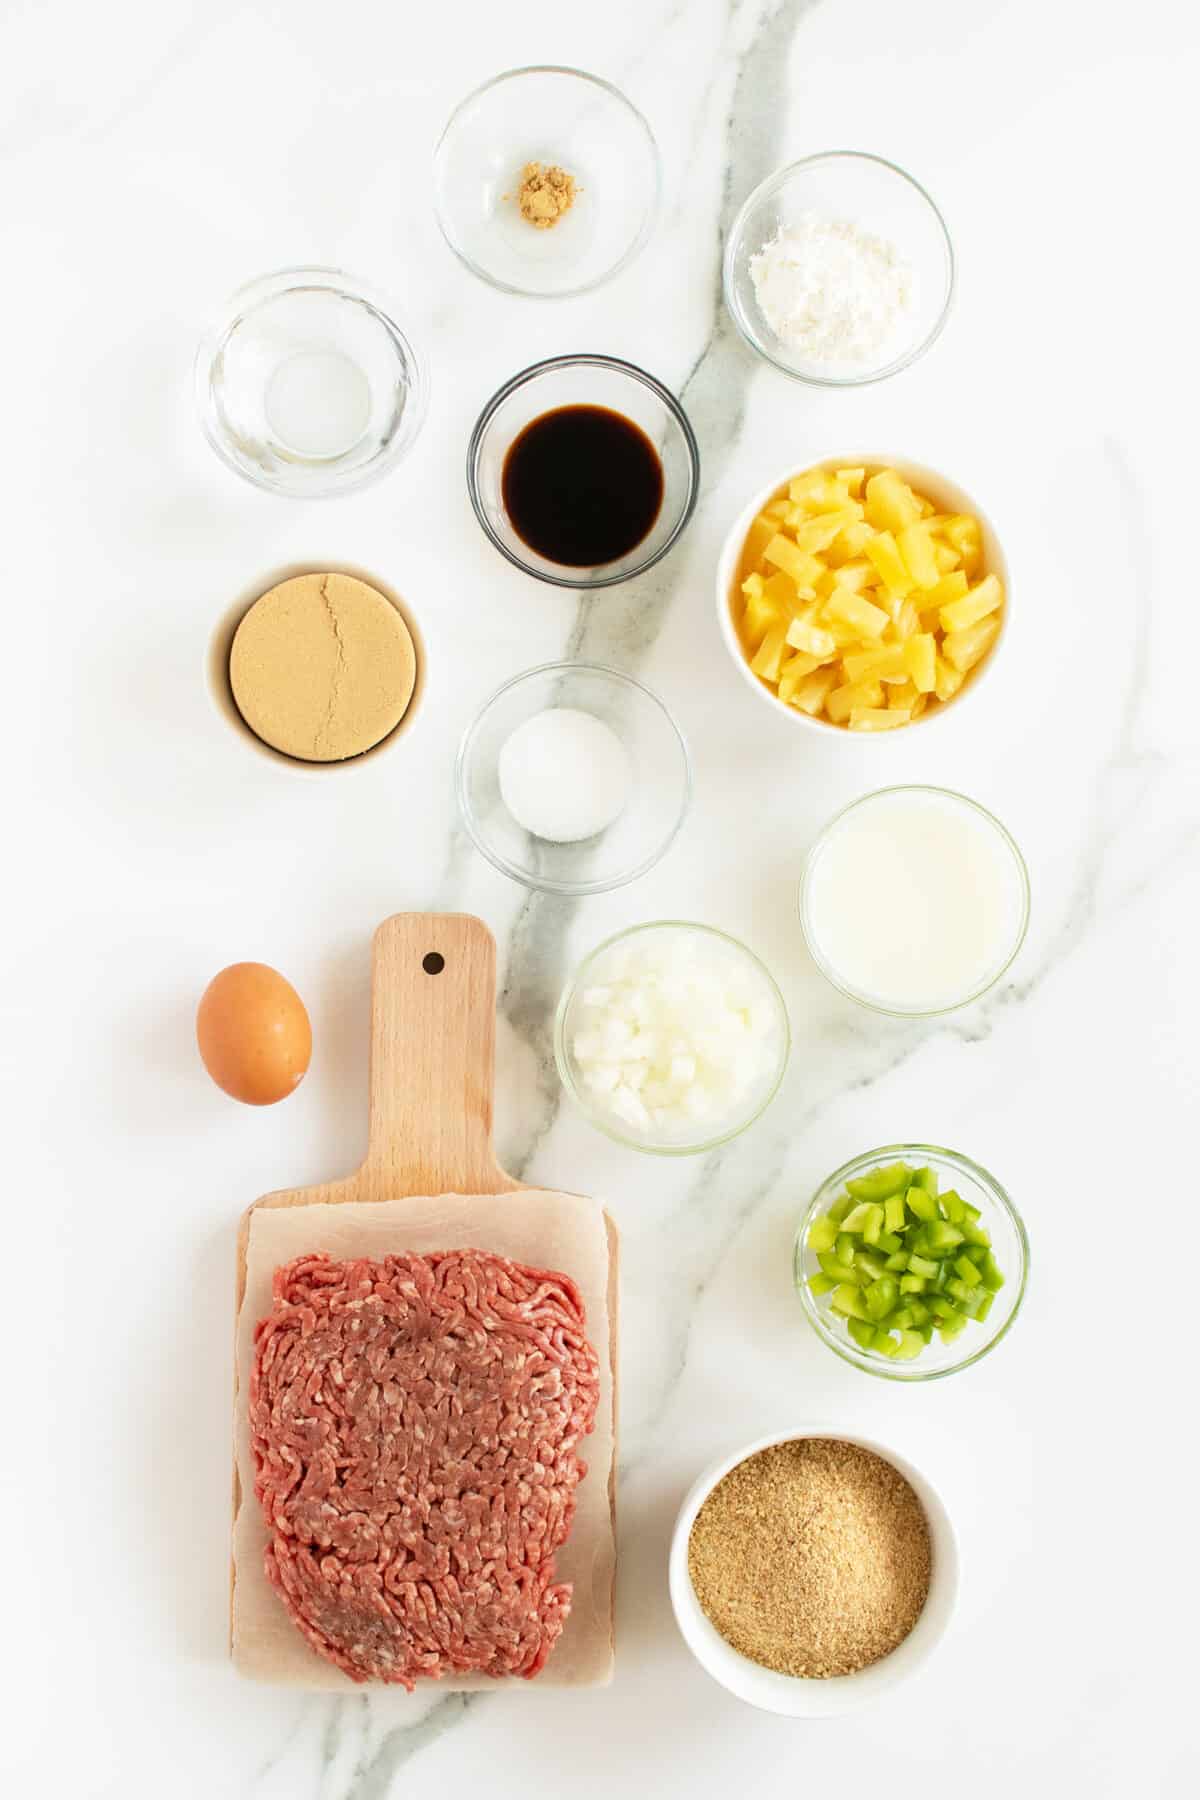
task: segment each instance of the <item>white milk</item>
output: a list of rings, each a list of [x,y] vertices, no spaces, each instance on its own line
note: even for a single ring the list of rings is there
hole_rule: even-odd
[[[931,1012],[959,1004],[988,986],[1008,961],[1022,934],[1026,906],[1023,875],[1016,853],[996,823],[962,798],[928,789],[896,789],[871,796],[847,812],[821,841],[805,879],[805,922],[813,950],[838,982],[863,1000],[900,1012]]]
[[[364,434],[370,417],[370,388],[365,375],[355,360],[336,350],[298,352],[277,365],[267,385],[264,404],[270,428],[284,447],[305,458],[326,459],[342,455],[354,446]]]

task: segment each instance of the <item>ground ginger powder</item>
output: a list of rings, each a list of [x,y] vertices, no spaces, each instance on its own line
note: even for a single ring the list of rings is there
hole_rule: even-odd
[[[557,165],[545,167],[536,161],[524,165],[516,198],[522,218],[538,229],[553,228],[573,205],[579,191],[574,176]]]
[[[914,1489],[892,1464],[864,1448],[840,1440],[811,1438],[774,1445],[743,1461],[720,1481],[698,1512],[689,1539],[688,1568],[696,1598],[713,1625],[736,1651],[771,1670],[796,1677],[827,1678],[854,1673],[891,1652],[912,1630],[927,1600],[932,1560],[928,1521]]]

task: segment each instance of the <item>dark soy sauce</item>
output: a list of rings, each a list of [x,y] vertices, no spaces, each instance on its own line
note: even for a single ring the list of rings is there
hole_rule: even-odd
[[[509,447],[503,467],[501,485],[504,508],[514,529],[525,544],[547,560],[569,567],[590,567],[614,562],[631,552],[649,533],[661,510],[664,482],[661,460],[646,434],[627,417],[599,405],[571,405],[549,411],[528,424]]]

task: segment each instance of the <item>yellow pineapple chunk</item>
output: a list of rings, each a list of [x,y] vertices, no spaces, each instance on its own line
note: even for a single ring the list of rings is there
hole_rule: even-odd
[[[910,714],[918,696],[915,685],[908,679],[888,686],[887,705],[890,710],[903,710]]]
[[[783,665],[778,684],[779,699],[790,702],[799,684],[818,667],[817,659],[803,653],[795,653]]]
[[[802,611],[816,597],[813,589],[798,589],[792,578],[779,570],[764,579],[763,590],[764,600],[775,608],[780,615],[790,619]]]
[[[843,657],[843,666],[847,680],[851,683],[859,683],[870,677],[885,681],[893,677],[898,680],[905,680],[908,673],[902,645],[889,645],[847,654]]]
[[[793,527],[796,544],[801,550],[812,553],[819,553],[827,550],[834,540],[845,527],[855,522],[843,513],[823,513],[809,518],[795,510],[798,515],[787,522]]]
[[[851,709],[848,722],[849,730],[868,732],[890,730],[908,724],[910,719],[910,712],[906,709],[880,709],[856,706]]]
[[[838,484],[826,471],[816,470],[792,481],[789,485],[789,497],[792,504],[804,507],[809,514],[845,510],[850,499],[846,489]]]
[[[961,560],[959,553],[952,545],[937,540],[934,544],[934,557],[939,570],[943,575],[958,568]]]
[[[764,510],[764,516],[777,522],[783,521],[787,519],[792,509],[791,505],[786,498],[781,498],[768,503]]]
[[[942,576],[935,587],[917,595],[917,604],[922,615],[932,611],[939,611],[941,607],[965,596],[969,585],[966,574],[961,570],[956,570],[948,574]]]
[[[748,594],[741,620],[741,631],[743,639],[751,650],[757,650],[769,630],[773,627],[785,622],[778,607],[762,592],[761,577],[751,578],[760,584],[757,590]]]
[[[861,495],[862,488],[866,472],[864,467],[839,469],[835,471],[835,479],[844,486],[851,495],[857,498]]]
[[[803,679],[790,698],[791,705],[814,717],[823,710],[829,692],[839,679],[837,667],[829,665],[818,669]]]
[[[943,632],[957,633],[975,624],[999,609],[1003,601],[1003,589],[995,574],[988,574],[963,597],[941,606],[939,617]]]
[[[837,645],[832,633],[815,625],[809,618],[797,617],[787,627],[786,640],[789,647],[812,656],[820,663],[834,655]]]
[[[758,563],[768,543],[775,534],[777,527],[775,520],[763,514],[759,514],[754,519],[747,534],[742,553],[742,569],[749,569]]]
[[[949,633],[943,639],[943,649],[946,659],[963,676],[980,661],[990,648],[999,632],[1000,620],[994,616],[990,616],[960,631]]]
[[[931,589],[937,584],[939,573],[929,532],[923,524],[916,524],[903,529],[897,536],[897,546],[908,573],[917,587],[923,589]]]
[[[859,632],[866,638],[879,638],[888,622],[888,614],[854,591],[838,585],[823,604],[823,614],[827,619],[839,622]]]
[[[896,540],[889,530],[881,530],[865,545],[865,553],[890,592],[901,598],[910,592],[914,584],[901,556]]]
[[[828,560],[834,564],[844,564],[862,556],[866,544],[874,534],[874,528],[862,520],[852,520],[844,525],[829,547]]]
[[[982,563],[982,543],[981,528],[978,520],[968,515],[950,515],[945,518],[940,529],[945,540],[958,552],[961,565],[970,576],[977,572]]]
[[[947,663],[939,654],[936,659],[935,693],[938,700],[944,702],[949,701],[962,685],[964,677]]]
[[[878,577],[873,565],[864,558],[856,558],[845,562],[830,572],[833,577],[831,585],[839,585],[855,591],[861,591]]]
[[[921,515],[919,505],[913,492],[896,471],[887,468],[866,481],[866,517],[878,530],[895,533],[918,521]]]
[[[910,638],[904,643],[902,650],[905,668],[919,694],[926,694],[934,691],[936,683],[936,642],[932,633],[920,633]]]
[[[850,683],[832,689],[826,698],[826,710],[830,719],[837,723],[845,723],[854,708],[882,708],[884,696],[882,684],[877,681],[868,680],[861,683]]]
[[[812,586],[822,571],[822,566],[816,556],[803,551],[790,539],[778,533],[771,540],[764,552],[764,560],[773,567],[780,569],[792,577],[798,586]]]
[[[765,680],[775,684],[779,680],[786,647],[787,628],[783,625],[776,625],[769,630],[750,664],[751,670]]]
[[[921,622],[919,612],[911,596],[901,602],[893,620],[893,631],[897,641],[904,642],[919,632]]]

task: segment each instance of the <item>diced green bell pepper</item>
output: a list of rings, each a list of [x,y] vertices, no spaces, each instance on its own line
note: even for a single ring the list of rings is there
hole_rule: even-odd
[[[949,1343],[956,1339],[965,1328],[967,1323],[966,1316],[958,1314],[944,1322],[939,1329],[939,1335],[944,1343]]]
[[[997,1292],[1004,1284],[1004,1277],[998,1265],[992,1252],[988,1250],[985,1254],[983,1262],[979,1266],[983,1285],[991,1292]]]
[[[853,1197],[848,1192],[844,1192],[830,1206],[825,1216],[839,1224],[852,1209],[855,1203]]]
[[[937,1196],[939,1189],[939,1179],[936,1171],[931,1166],[927,1165],[917,1169],[912,1179],[912,1184],[923,1189],[932,1196]]]
[[[914,1253],[909,1258],[909,1272],[914,1275],[935,1279],[939,1271],[939,1264]]]
[[[970,1289],[979,1285],[981,1280],[980,1272],[973,1262],[964,1254],[955,1259],[954,1267],[959,1277]]]
[[[904,1195],[897,1193],[888,1197],[884,1204],[885,1228],[888,1233],[899,1233],[904,1230],[906,1223],[906,1207]]]
[[[869,1318],[862,1292],[858,1287],[843,1283],[832,1292],[831,1305],[833,1309],[844,1316],[865,1319]]]
[[[807,1245],[814,1253],[832,1250],[838,1237],[838,1224],[827,1215],[813,1221],[807,1236]]]
[[[926,1279],[922,1276],[910,1273],[906,1273],[900,1277],[899,1287],[901,1294],[921,1294],[925,1292],[927,1284]]]
[[[823,1252],[818,1254],[817,1261],[822,1271],[833,1278],[835,1282],[855,1282],[858,1276],[852,1264],[841,1262],[834,1253]]]
[[[807,1285],[811,1293],[818,1298],[834,1290],[838,1283],[835,1278],[823,1271],[812,1274],[808,1279]]]
[[[877,1351],[892,1358],[896,1356],[899,1346],[898,1340],[892,1337],[889,1330],[879,1326],[875,1331],[872,1340],[872,1348]]]
[[[911,1329],[902,1329],[900,1336],[900,1342],[896,1354],[897,1360],[911,1360],[919,1355],[924,1346],[924,1341],[919,1331]]]
[[[906,1206],[914,1217],[922,1221],[931,1221],[936,1219],[938,1210],[936,1198],[919,1187],[912,1187],[907,1191]]]
[[[905,1270],[909,1267],[910,1258],[907,1252],[902,1250],[888,1256],[886,1263],[886,1269],[890,1272],[897,1272]]]
[[[875,1247],[883,1254],[893,1254],[900,1251],[903,1247],[903,1239],[899,1234],[885,1230],[881,1232]]]
[[[871,1348],[875,1330],[874,1324],[852,1316],[847,1318],[846,1322],[849,1335],[860,1348],[867,1350]]]
[[[847,1190],[857,1201],[883,1202],[890,1196],[907,1188],[912,1177],[912,1172],[908,1164],[899,1162],[875,1169],[862,1176],[847,1182]]]
[[[873,1322],[880,1322],[890,1313],[897,1303],[899,1292],[896,1279],[889,1275],[883,1275],[870,1284],[863,1296],[867,1314]]]
[[[957,1224],[961,1222],[965,1215],[964,1203],[955,1190],[948,1190],[939,1197],[939,1210],[942,1217],[951,1223]]]

